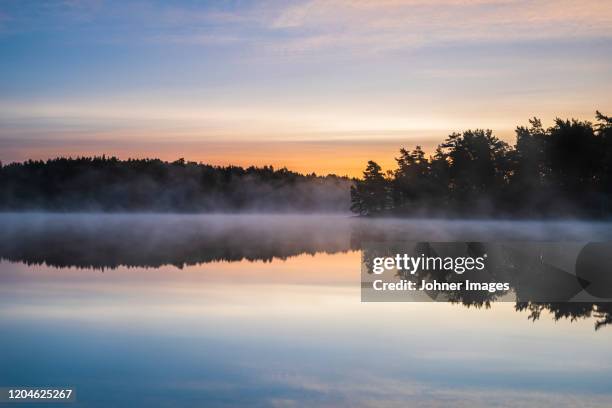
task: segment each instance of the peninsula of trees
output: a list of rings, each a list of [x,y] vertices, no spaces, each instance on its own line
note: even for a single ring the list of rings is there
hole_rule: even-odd
[[[300,174],[283,168],[261,167],[215,166],[182,160],[168,162],[157,159],[137,159],[121,160],[115,157],[58,158],[45,161],[0,164],[0,211],[141,211],[164,212],[346,212],[350,209],[360,215],[385,215],[419,217],[518,217],[526,218],[563,217],[609,218],[612,214],[612,118],[597,112],[595,122],[556,119],[552,126],[545,128],[538,118],[531,119],[528,126],[517,126],[514,147],[494,136],[492,131],[477,129],[451,134],[430,156],[418,145],[412,150],[401,148],[396,169],[385,173],[375,161],[369,161],[361,180],[331,175]]]
[[[226,212],[250,211],[263,212],[348,212],[351,181],[348,177],[307,175],[300,174],[283,168],[276,170],[270,166],[245,168],[234,166],[221,167],[181,160],[170,162],[154,159],[142,159],[120,160],[114,157],[59,158],[45,161],[30,161],[0,165],[0,211],[91,211]]]
[[[452,134],[428,157],[419,145],[414,150],[400,149],[396,170],[384,173],[377,163],[369,161],[363,175],[351,188],[351,210],[360,215],[382,214],[414,216],[468,216],[549,217],[572,216],[599,218],[612,216],[612,118],[596,112],[596,122],[556,119],[551,127],[545,128],[538,118],[531,119],[528,127],[520,126],[516,128],[516,141],[514,147],[494,136],[491,130],[471,130]]]

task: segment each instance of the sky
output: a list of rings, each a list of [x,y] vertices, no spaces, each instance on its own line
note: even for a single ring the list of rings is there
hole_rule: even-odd
[[[116,155],[121,158],[140,157],[180,158],[222,165],[271,165],[307,172],[359,175],[370,158],[390,169],[400,147],[424,146],[429,152],[451,132],[473,128],[488,128],[512,144],[514,128],[536,115],[549,125],[556,116],[593,120],[595,109],[612,115],[612,3],[605,1],[444,0],[318,1],[128,1],[76,0],[31,2],[0,0],[0,159],[3,163],[68,155]]]

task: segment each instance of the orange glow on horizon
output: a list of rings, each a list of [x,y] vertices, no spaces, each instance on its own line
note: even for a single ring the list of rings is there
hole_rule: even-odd
[[[245,167],[271,165],[278,169],[285,167],[290,170],[305,174],[315,173],[319,175],[335,174],[340,176],[361,177],[368,160],[374,160],[385,170],[396,169],[395,159],[401,147],[412,148],[419,144],[428,152],[432,152],[439,141],[419,141],[403,139],[405,140],[310,142],[177,142],[124,143],[120,142],[94,142],[51,144],[38,146],[34,144],[4,150],[5,158],[0,152],[0,161],[6,164],[12,161],[43,160],[60,157],[97,156],[115,156],[121,159],[138,158],[157,158],[167,161],[173,161],[182,158],[186,160],[221,166],[234,165]],[[13,160],[7,160],[10,156]]]

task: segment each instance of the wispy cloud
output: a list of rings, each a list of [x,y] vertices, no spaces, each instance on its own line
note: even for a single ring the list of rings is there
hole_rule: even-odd
[[[67,0],[58,2],[50,2],[35,10],[19,9],[11,24],[25,28],[42,25],[63,27],[67,24],[94,21],[105,24],[107,37],[125,37],[124,32],[137,26],[141,29],[129,38],[134,41],[150,41],[199,45],[232,44],[249,47],[253,50],[280,54],[328,52],[358,55],[384,51],[408,49],[439,43],[486,43],[556,39],[612,38],[612,2],[588,0],[579,2],[567,0],[390,0],[379,1],[311,0],[288,3],[271,1],[242,3],[238,6],[225,4],[199,6],[148,2],[120,3],[98,0]],[[9,15],[0,8],[0,25]],[[38,16],[38,24],[33,24],[33,16]]]
[[[422,1],[418,0],[369,2],[356,2],[345,0],[314,0],[289,6],[269,21],[269,28],[294,34],[292,38],[279,40],[276,46],[283,51],[294,50],[300,53],[306,49],[319,50],[329,48],[358,51],[376,51],[408,48],[432,43],[517,41],[566,38],[571,39],[598,37],[610,38],[612,34],[612,3],[597,1],[574,2],[570,1],[468,0],[444,0]]]
[[[178,144],[193,140],[243,143],[247,140],[274,141],[349,139],[375,142],[385,139],[443,138],[448,132],[473,127],[490,127],[503,137],[511,137],[515,125],[534,115],[550,120],[556,115],[589,119],[596,108],[609,114],[611,89],[612,2],[589,0],[381,0],[377,1],[315,0],[288,2],[277,0],[247,0],[236,2],[81,0],[26,2],[0,2],[0,38],[3,48],[0,81],[0,140],[20,140],[27,136],[59,141],[69,147],[77,135],[85,140],[107,137],[139,143],[157,138],[170,138]]]

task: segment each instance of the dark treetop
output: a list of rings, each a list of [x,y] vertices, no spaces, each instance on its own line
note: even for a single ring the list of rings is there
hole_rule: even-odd
[[[397,160],[398,168],[385,174],[377,163],[369,161],[362,178],[351,189],[352,210],[360,215],[387,214],[416,216],[421,215],[553,217],[561,216],[608,217],[612,216],[612,119],[597,112],[595,124],[581,121],[556,119],[553,126],[545,129],[538,118],[531,119],[528,127],[516,127],[516,144],[512,146],[494,136],[491,130],[471,130],[452,134],[428,157],[419,145],[412,151],[402,148]]]

